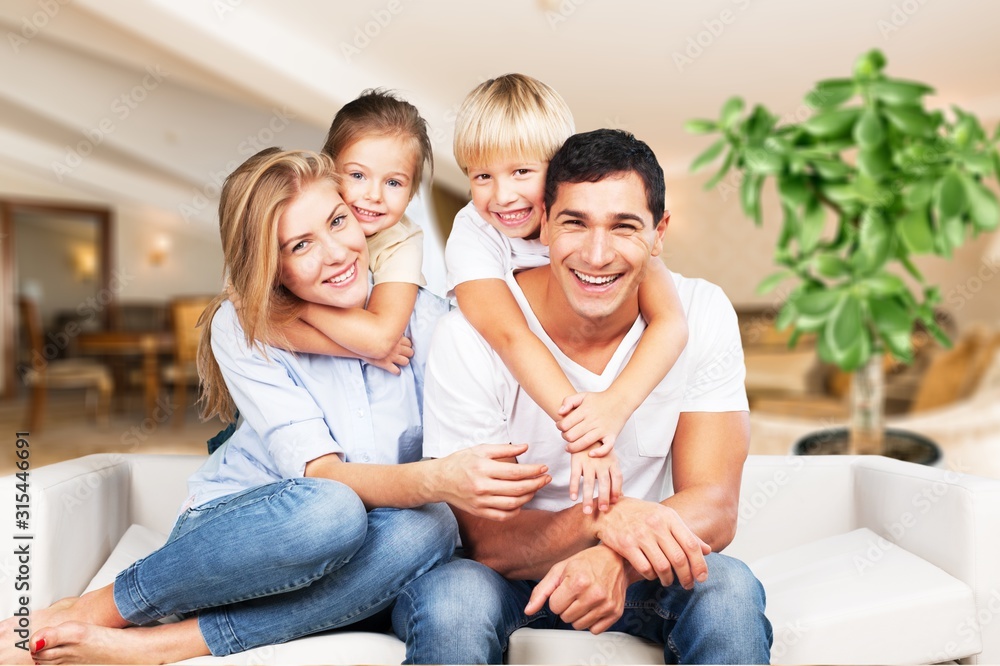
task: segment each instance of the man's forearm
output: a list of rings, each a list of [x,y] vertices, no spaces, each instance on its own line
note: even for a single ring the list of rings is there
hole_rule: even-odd
[[[461,531],[463,544],[472,558],[488,566],[509,579],[535,580],[543,577],[554,564],[598,543],[594,533],[594,516],[584,515],[577,504],[559,512],[523,509],[514,519],[501,522],[477,518],[461,511],[455,510]]]
[[[713,552],[718,552],[730,544],[735,535],[738,512],[738,494],[734,495],[721,486],[695,486],[680,491],[660,503],[675,510],[692,532],[712,547]]]

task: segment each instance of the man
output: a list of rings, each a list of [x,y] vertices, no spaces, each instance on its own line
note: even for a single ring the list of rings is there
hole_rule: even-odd
[[[740,339],[732,306],[718,288],[704,281],[674,276],[688,319],[690,342],[675,366],[628,422],[615,446],[624,477],[624,497],[608,511],[589,516],[568,501],[569,463],[557,427],[515,382],[499,358],[457,311],[445,316],[435,333],[427,368],[424,455],[439,456],[483,442],[528,443],[528,450],[510,464],[547,463],[552,480],[518,511],[513,502],[507,519],[493,522],[456,510],[467,559],[458,559],[416,580],[402,591],[392,617],[397,632],[407,643],[407,660],[422,663],[500,663],[510,634],[521,627],[625,631],[664,644],[666,663],[768,663],[772,629],[764,616],[764,591],[745,565],[719,553],[735,534],[741,474],[750,441]],[[508,282],[534,333],[543,339],[579,391],[603,391],[626,363],[645,327],[639,314],[637,289],[650,263],[660,254],[666,225],[663,173],[649,147],[624,131],[600,130],[571,137],[549,163],[541,240],[549,246],[551,264],[508,276]]]

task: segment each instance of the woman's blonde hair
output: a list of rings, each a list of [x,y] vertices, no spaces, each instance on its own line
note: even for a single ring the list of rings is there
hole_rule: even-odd
[[[379,89],[365,89],[358,98],[344,105],[335,116],[329,129],[322,152],[336,159],[339,154],[360,139],[369,136],[401,137],[410,141],[417,157],[411,190],[411,198],[420,188],[425,163],[433,172],[433,152],[426,122],[414,105],[400,98],[390,91]]]
[[[224,273],[229,289],[217,296],[202,314],[198,325],[202,327],[197,363],[201,384],[201,415],[205,420],[218,415],[227,424],[235,418],[235,407],[211,347],[211,322],[221,303],[234,294],[240,303],[239,317],[248,345],[259,348],[266,356],[264,340],[282,341],[282,324],[294,319],[302,303],[281,285],[278,228],[279,218],[293,201],[311,184],[325,180],[338,184],[333,160],[329,156],[309,151],[283,151],[278,148],[267,148],[251,157],[228,176],[222,188],[219,207],[220,230],[224,259]]]
[[[454,156],[466,176],[470,167],[484,167],[512,157],[548,161],[575,130],[572,114],[564,99],[552,88],[538,80],[522,74],[508,74],[485,81],[468,94],[459,111],[455,127]]]

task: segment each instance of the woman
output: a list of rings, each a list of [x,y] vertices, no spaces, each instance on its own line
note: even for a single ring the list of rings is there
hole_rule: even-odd
[[[230,419],[237,407],[244,421],[189,481],[190,495],[165,546],[121,572],[114,584],[33,614],[30,655],[14,648],[12,619],[1,627],[0,663],[141,663],[176,661],[202,655],[223,655],[355,623],[388,608],[403,585],[450,557],[456,534],[454,518],[442,501],[483,517],[509,517],[549,480],[542,465],[510,465],[495,459],[522,454],[526,446],[484,445],[437,460],[419,461],[421,437],[419,402],[426,339],[446,303],[422,291],[409,326],[414,358],[397,376],[358,360],[289,352],[261,341],[280,340],[281,321],[292,319],[303,301],[339,307],[363,307],[368,294],[368,255],[364,234],[339,195],[332,160],[317,153],[268,149],[252,157],[228,177],[220,198],[220,223],[226,271],[240,311],[222,294],[207,311],[200,361],[208,414]],[[186,616],[181,622],[139,627],[174,614]]]

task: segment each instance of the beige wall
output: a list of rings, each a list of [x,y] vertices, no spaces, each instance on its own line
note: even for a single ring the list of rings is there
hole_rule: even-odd
[[[665,243],[666,264],[673,270],[689,276],[703,277],[721,286],[736,306],[776,304],[776,292],[764,297],[755,293],[756,286],[763,277],[778,270],[771,261],[780,226],[780,211],[775,192],[765,191],[764,199],[765,221],[760,229],[742,213],[738,199],[738,181],[724,182],[710,192],[702,189],[710,175],[699,174],[669,179],[667,183],[667,207],[673,212]],[[1000,327],[1000,233],[992,232],[965,244],[950,261],[934,257],[924,257],[916,262],[930,284],[939,285],[945,301],[941,306],[955,317],[961,331],[978,322]]]

